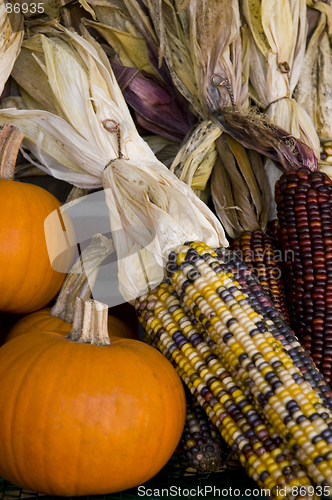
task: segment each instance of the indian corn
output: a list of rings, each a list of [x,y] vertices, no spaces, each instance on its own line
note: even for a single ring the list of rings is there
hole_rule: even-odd
[[[222,455],[225,450],[225,446],[218,430],[214,424],[208,418],[204,410],[191,394],[187,403],[187,410],[185,426],[181,440],[176,451],[176,453],[184,458],[188,466],[200,472],[211,472],[221,470],[225,465]]]
[[[277,202],[281,244],[284,252],[285,276],[291,322],[296,333],[310,353],[317,366],[329,383],[332,379],[332,180],[322,172],[312,172],[306,169],[300,169],[283,175],[276,186],[276,202]]]
[[[273,497],[278,498],[281,485],[286,488],[288,498],[292,498],[292,487],[301,484],[309,487],[310,482],[305,472],[322,488],[330,486],[332,481],[332,416],[330,411],[285,350],[281,342],[272,332],[275,322],[267,320],[251,306],[247,296],[218,254],[202,243],[188,243],[169,254],[167,269],[170,282],[163,283],[159,288],[141,297],[136,306],[139,318],[156,344],[163,347],[172,357],[174,363],[179,366],[178,372],[191,388],[195,388],[203,401],[208,402],[210,407],[206,409],[211,419],[218,427],[225,441],[261,487],[270,488]],[[244,385],[250,389],[251,397],[260,407],[271,426],[267,426],[252,404],[223,365],[224,357],[233,372],[237,371]],[[183,301],[218,347],[222,355],[218,357],[209,347],[182,308]],[[284,454],[285,444],[297,460],[293,461]],[[271,427],[276,430],[278,437],[272,437]]]
[[[242,233],[240,237],[234,239],[231,244],[231,248],[236,252],[247,265],[249,269],[254,271],[265,293],[272,298],[274,305],[282,316],[289,322],[289,318],[280,262],[281,255],[278,255],[273,239],[265,233],[258,230],[253,232],[247,231]]]

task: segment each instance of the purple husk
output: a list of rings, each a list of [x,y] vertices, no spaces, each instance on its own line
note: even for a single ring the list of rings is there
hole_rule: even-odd
[[[310,147],[275,125],[269,121],[261,114],[257,113],[247,114],[226,109],[211,114],[211,119],[221,127],[221,128],[245,147],[256,151],[272,159],[275,163],[283,172],[298,169],[304,167],[314,170],[318,170],[318,161],[313,151]]]
[[[134,109],[138,124],[148,131],[163,136],[176,142],[181,143],[185,136],[191,128],[196,118],[181,106],[168,91],[162,81],[155,76],[147,72],[133,68],[122,66],[118,61],[112,60],[111,62],[113,70],[119,85],[123,93],[127,103]]]

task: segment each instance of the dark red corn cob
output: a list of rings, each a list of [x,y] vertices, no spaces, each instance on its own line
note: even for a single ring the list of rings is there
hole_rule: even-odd
[[[210,420],[203,409],[194,397],[190,396],[187,405],[187,410],[185,426],[181,440],[177,448],[176,453],[184,458],[188,466],[199,472],[216,472],[226,467],[222,455],[227,449],[229,455],[231,451],[223,441],[217,428]]]
[[[248,231],[244,232],[240,237],[233,240],[230,246],[247,265],[249,269],[253,270],[257,277],[265,293],[270,296],[275,306],[284,319],[289,323],[289,318],[280,262],[281,253],[276,247],[274,240],[269,236],[261,231],[256,230],[252,232]]]
[[[276,199],[280,229],[280,240],[284,254],[285,280],[287,289],[289,310],[293,329],[310,353],[317,366],[328,382],[332,381],[332,181],[324,172],[313,172],[304,168],[297,171],[284,174],[276,184]]]

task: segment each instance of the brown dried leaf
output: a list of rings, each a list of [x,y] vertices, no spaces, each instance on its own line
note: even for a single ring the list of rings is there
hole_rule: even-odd
[[[11,75],[24,91],[32,97],[36,101],[41,104],[42,108],[52,113],[57,114],[57,109],[56,109],[54,96],[46,74],[40,66],[33,55],[33,52],[24,47],[22,47],[20,54],[13,68]]]
[[[226,134],[222,134],[216,141],[217,149],[221,159],[228,173],[230,179],[235,205],[239,208],[238,215],[239,223],[243,230],[253,231],[260,228],[256,213],[252,204],[252,200],[250,192],[246,183],[237,167],[237,165],[233,154],[229,146],[226,138]]]
[[[227,134],[226,133],[226,138],[232,152],[237,162],[240,171],[247,185],[252,198],[252,200],[256,208],[256,212],[259,219],[262,211],[262,203],[260,191],[253,173],[252,168],[247,155],[246,149],[237,141]]]

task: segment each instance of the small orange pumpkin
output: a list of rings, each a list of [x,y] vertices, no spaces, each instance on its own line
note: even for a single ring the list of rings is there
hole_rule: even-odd
[[[180,439],[185,421],[186,403],[182,383],[171,364],[155,349],[141,342],[129,339],[111,338],[110,346],[74,342],[59,334],[37,332],[17,337],[0,348],[0,476],[19,486],[45,494],[72,496],[118,492],[142,484],[156,474],[168,462]]]
[[[0,218],[0,280],[1,284],[0,311],[16,313],[28,313],[42,308],[52,300],[59,290],[65,277],[65,273],[60,273],[53,270],[51,266],[46,245],[44,230],[44,221],[49,214],[61,206],[60,202],[51,194],[45,190],[32,184],[25,184],[11,180],[13,177],[17,151],[23,137],[19,130],[6,124],[0,131],[0,201],[1,205]]]
[[[14,338],[27,333],[33,333],[39,331],[54,331],[66,335],[71,331],[72,323],[69,323],[57,317],[50,315],[51,308],[45,308],[41,310],[30,314],[20,319],[10,330],[5,338],[3,344]],[[115,336],[125,338],[139,339],[137,336],[129,326],[119,319],[110,315],[108,317],[108,332],[110,336]]]

